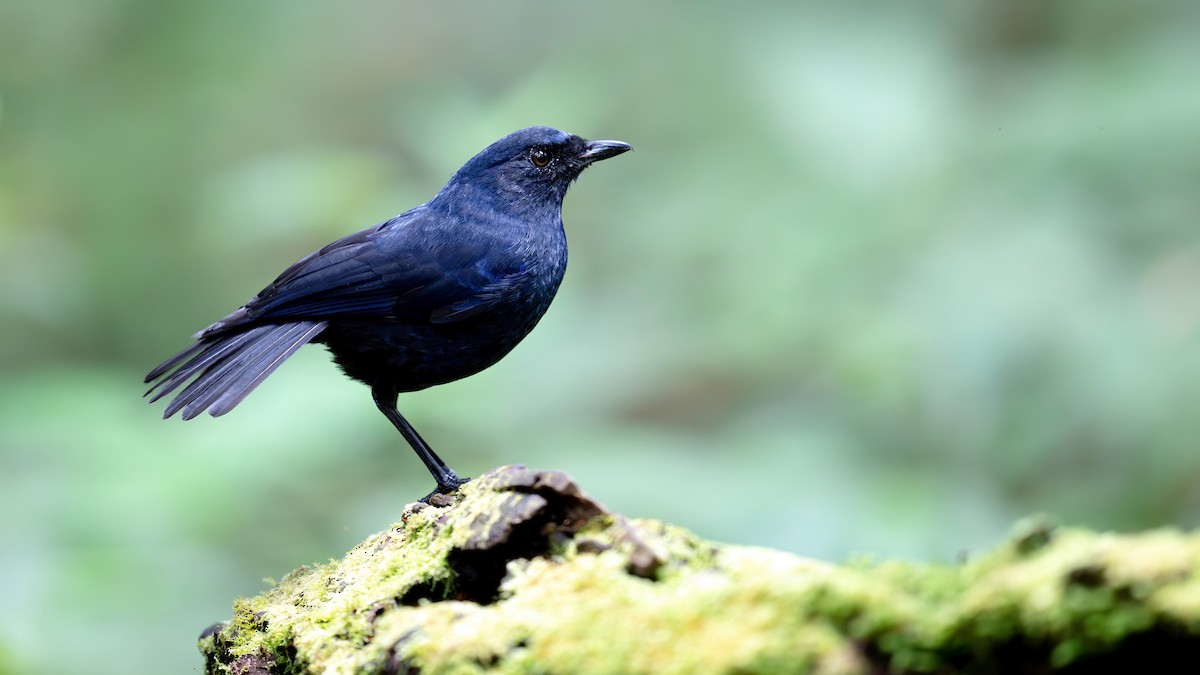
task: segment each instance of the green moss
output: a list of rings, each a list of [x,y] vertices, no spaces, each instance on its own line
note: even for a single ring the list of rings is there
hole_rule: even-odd
[[[955,566],[892,562],[833,565],[765,549],[713,544],[671,525],[607,514],[562,475],[504,467],[466,486],[457,505],[409,510],[400,524],[363,542],[340,561],[296,570],[263,595],[235,603],[232,622],[200,643],[212,672],[237,672],[255,664],[277,672],[384,673],[416,668],[425,673],[747,673],[770,672],[866,673],[882,667],[894,672],[1001,672],[1040,668],[1042,672],[1087,666],[1089,658],[1112,657],[1126,647],[1161,652],[1200,647],[1200,537],[1167,530],[1123,537],[1025,523],[997,550]]]

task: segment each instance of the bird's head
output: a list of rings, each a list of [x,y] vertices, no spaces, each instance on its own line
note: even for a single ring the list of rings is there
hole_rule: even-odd
[[[624,142],[609,140],[591,141],[553,128],[537,126],[519,130],[491,144],[459,169],[435,200],[456,201],[466,198],[492,201],[512,207],[560,206],[569,184],[592,163],[630,151],[632,147]]]

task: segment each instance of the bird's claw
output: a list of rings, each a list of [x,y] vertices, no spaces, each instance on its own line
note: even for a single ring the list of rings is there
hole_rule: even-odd
[[[461,478],[457,476],[454,476],[445,478],[434,490],[419,501],[432,506],[448,506],[452,501],[450,497],[463,485],[470,481],[470,478]]]

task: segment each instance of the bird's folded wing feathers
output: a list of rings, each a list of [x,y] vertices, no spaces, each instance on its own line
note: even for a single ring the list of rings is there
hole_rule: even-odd
[[[200,334],[213,335],[247,324],[308,319],[367,318],[380,320],[449,322],[463,320],[487,310],[524,271],[520,269],[490,269],[478,261],[487,259],[487,241],[463,240],[449,245],[442,240],[438,257],[421,250],[424,243],[417,235],[410,241],[380,241],[383,236],[399,237],[395,232],[385,235],[379,226],[346,237],[298,261],[244,306]]]

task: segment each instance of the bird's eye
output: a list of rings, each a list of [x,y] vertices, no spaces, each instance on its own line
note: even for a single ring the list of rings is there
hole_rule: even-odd
[[[541,148],[534,148],[530,154],[530,160],[533,165],[538,168],[545,168],[550,162],[551,158],[549,152]]]

